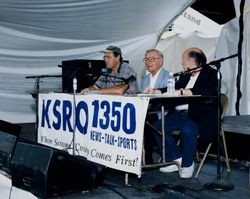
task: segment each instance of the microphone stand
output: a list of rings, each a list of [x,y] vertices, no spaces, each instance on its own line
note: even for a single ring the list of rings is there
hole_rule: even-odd
[[[32,97],[35,98],[36,110],[36,119],[35,130],[36,134],[35,137],[36,143],[38,140],[37,141],[38,129],[38,105],[39,101],[38,96],[39,98],[40,83],[40,79],[43,78],[58,77],[62,77],[62,75],[42,75],[38,76],[28,76],[24,77],[27,79],[31,79],[29,78],[35,79],[35,93],[32,94]]]
[[[74,75],[73,82],[73,136],[72,145],[73,155],[75,155],[75,142],[76,126],[76,100],[77,84],[77,80],[76,75]]]
[[[217,63],[223,62],[224,60],[236,57],[237,55],[238,57],[238,54],[234,54],[232,55],[224,58],[220,58],[222,59],[212,61],[205,65],[201,65],[191,69],[188,69],[188,70],[175,73],[172,75],[175,77],[186,74],[191,73],[196,70],[200,68],[212,65],[215,65],[217,68]],[[219,65],[219,69],[220,71],[220,67]],[[217,69],[218,71],[218,68]]]
[[[101,76],[103,76],[108,77],[120,80],[121,82],[125,82],[127,80],[125,78],[113,76],[108,74],[102,73]]]
[[[234,185],[230,183],[225,182],[221,180],[220,167],[221,166],[220,161],[220,145],[221,141],[220,139],[221,123],[221,113],[220,109],[221,99],[221,81],[222,77],[220,72],[221,64],[224,60],[232,58],[238,56],[238,54],[235,54],[233,55],[213,61],[206,65],[214,65],[217,69],[217,77],[218,81],[217,92],[217,98],[218,116],[217,114],[218,120],[218,126],[217,145],[217,177],[215,182],[203,184],[204,188],[211,190],[218,191],[228,191],[234,189]]]
[[[136,79],[136,74],[135,76],[133,75],[132,75],[129,77],[128,78],[120,77],[115,76],[104,73],[97,73],[97,75],[103,76],[106,77],[106,81],[108,81],[107,77],[108,78],[109,77],[117,80],[116,84],[117,83],[121,84],[123,83],[127,84],[131,81],[135,79]],[[91,75],[95,75],[96,74],[91,74]]]
[[[97,77],[101,76],[106,77],[106,81],[108,77],[119,80],[118,84],[119,83],[122,83],[127,81],[128,80],[122,77],[117,77],[109,74],[105,72],[100,72],[102,73],[90,73],[86,75],[90,76]]]

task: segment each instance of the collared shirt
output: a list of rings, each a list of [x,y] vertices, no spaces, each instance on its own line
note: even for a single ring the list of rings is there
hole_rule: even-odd
[[[136,73],[134,71],[129,65],[129,64],[123,62],[120,67],[117,73],[113,75],[107,76],[105,76],[101,75],[97,80],[95,83],[95,85],[99,88],[106,88],[115,87],[120,85],[125,82],[123,81],[125,80],[132,76],[136,77]],[[128,82],[129,83],[129,87],[128,88],[125,92],[125,94],[136,94],[138,91],[138,84],[136,78]]]
[[[190,76],[190,79],[188,83],[185,88],[186,89],[194,88],[193,87],[197,79],[199,74],[195,74],[195,76]],[[176,106],[175,109],[179,111],[182,110],[188,110],[188,104],[184,104],[182,105]]]
[[[154,86],[154,88],[163,88],[167,86],[167,82],[169,77],[169,72],[162,67],[161,66],[161,70],[160,70]],[[147,88],[150,86],[150,81],[151,81],[150,77],[150,73],[148,72],[142,79],[140,89],[141,93],[142,92]]]
[[[153,77],[151,73],[150,76],[150,83],[149,87],[151,88],[155,88],[156,81],[162,69],[161,67]]]

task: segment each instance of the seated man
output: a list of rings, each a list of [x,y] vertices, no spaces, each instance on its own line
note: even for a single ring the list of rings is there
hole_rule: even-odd
[[[164,58],[163,53],[156,49],[150,49],[146,51],[144,60],[146,69],[147,69],[148,73],[143,77],[141,85],[141,92],[147,92],[147,89],[152,88],[163,88],[167,86],[168,76],[169,78],[169,72],[163,68]]]
[[[165,118],[166,148],[166,161],[175,161],[181,165],[181,170],[179,174],[181,178],[191,178],[194,170],[194,161],[193,159],[196,151],[197,141],[197,137],[204,142],[208,142],[218,134],[218,108],[216,103],[206,104],[199,103],[199,104],[192,103],[184,105],[178,106],[169,111]],[[176,91],[178,95],[194,95],[213,96],[217,96],[217,71],[206,64],[206,57],[200,49],[196,48],[190,48],[185,50],[182,56],[182,64],[184,69],[189,74],[180,76],[180,77],[175,86],[177,90]],[[180,130],[181,149],[177,145],[172,133],[173,130]],[[165,172],[171,172],[178,171],[178,167],[175,165],[171,165],[166,167],[160,168],[160,171]],[[163,137],[154,131],[150,133],[154,133],[157,144],[161,148],[162,143],[161,138]],[[167,87],[159,90],[155,89],[148,92],[152,93],[163,93],[167,91]],[[158,128],[156,129],[161,129],[161,121],[159,120],[152,124]]]
[[[115,46],[110,46],[105,49],[107,50],[102,51],[104,54],[103,58],[105,62],[107,69],[111,69],[111,74],[106,76],[107,75],[101,75],[97,80],[94,85],[93,85],[88,88],[83,89],[80,94],[85,94],[91,91],[97,92],[103,94],[121,94],[119,95],[128,94],[136,94],[138,91],[138,86],[136,78],[136,74],[132,68],[127,63],[123,62],[122,54],[121,49]]]
[[[143,60],[145,64],[145,66],[148,72],[143,78],[141,84],[141,92],[146,93],[148,89],[157,88],[163,88],[167,86],[168,76],[169,78],[169,72],[163,68],[164,58],[163,53],[156,49],[150,49],[145,52],[145,57]],[[151,153],[153,150],[155,146],[153,135],[152,133],[148,133],[149,131],[150,126],[146,125],[144,130],[145,134],[144,135],[144,139],[149,141],[144,143],[145,153],[145,158],[146,164],[152,164],[153,162],[152,156]],[[154,110],[150,110],[150,111],[147,115],[147,116],[146,120],[151,123],[154,120],[158,119],[161,114],[160,110],[154,108]]]

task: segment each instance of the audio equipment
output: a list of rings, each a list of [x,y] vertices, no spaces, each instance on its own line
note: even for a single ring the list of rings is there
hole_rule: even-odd
[[[1,131],[12,134],[12,135],[19,136],[22,127],[20,126],[6,121],[0,120],[0,131]]]
[[[79,92],[84,88],[86,88],[93,85],[97,79],[100,75],[90,76],[86,74],[97,74],[101,72],[103,68],[106,68],[104,60],[85,60],[77,59],[75,60],[68,60],[62,61],[61,65],[58,66],[62,68],[62,92],[68,93],[72,93],[73,92],[72,81],[73,83],[73,78],[76,77],[78,83],[77,92]]]
[[[87,190],[100,185],[104,179],[105,173],[105,167],[89,161],[82,157],[70,155],[66,152],[35,143],[21,142],[18,141],[14,153],[12,160],[12,185],[19,188],[29,191],[35,195],[44,198],[68,193],[78,191]]]
[[[13,153],[16,143],[16,136],[2,132],[0,130],[0,169],[4,171],[9,174],[11,173],[11,161]]]

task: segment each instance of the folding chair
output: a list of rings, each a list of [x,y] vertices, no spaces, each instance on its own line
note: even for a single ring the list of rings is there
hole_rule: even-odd
[[[227,172],[230,172],[229,158],[228,157],[227,149],[225,137],[223,125],[223,121],[224,115],[227,109],[228,105],[228,99],[226,95],[225,94],[221,94],[221,104],[222,108],[221,123],[220,135],[222,138],[222,143],[224,151],[225,156],[225,160],[227,168]],[[213,142],[210,142],[207,147],[203,157],[200,163],[197,171],[195,175],[196,179],[197,178],[202,168],[208,154]],[[197,159],[199,159],[199,154],[197,151]]]

